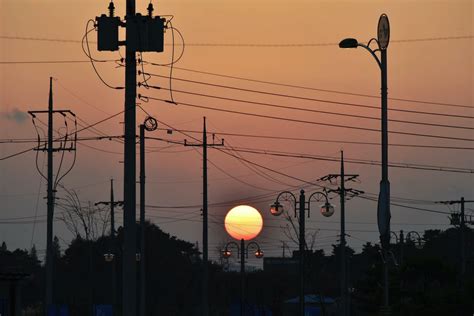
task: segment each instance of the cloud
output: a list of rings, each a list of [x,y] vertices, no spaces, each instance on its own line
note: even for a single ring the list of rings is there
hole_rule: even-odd
[[[17,108],[15,108],[9,112],[2,112],[1,114],[1,118],[17,122],[17,123],[21,124],[27,120],[29,116],[28,115],[28,114],[22,111]]]

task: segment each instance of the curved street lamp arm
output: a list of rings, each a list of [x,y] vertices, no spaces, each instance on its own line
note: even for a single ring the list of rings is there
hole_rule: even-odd
[[[367,45],[358,43],[358,46],[365,48],[374,58],[376,61],[380,69],[382,69],[382,65],[380,60],[378,56],[374,53],[380,49],[374,50],[373,50]],[[370,44],[370,41],[369,42]]]
[[[328,198],[328,194],[327,196],[326,190],[322,191],[317,191],[312,193],[309,197],[307,203],[308,219],[310,216],[310,208],[311,200],[312,200],[314,196],[316,201],[321,201],[324,196],[326,203],[329,203]]]
[[[261,249],[259,245],[259,244],[254,241],[252,241],[248,243],[245,250],[246,257],[248,258],[248,253],[249,249],[250,249],[254,248],[256,251],[260,251]]]
[[[415,231],[412,231],[408,232],[406,236],[408,240],[411,240],[411,238],[410,238],[412,234],[416,235],[417,236],[419,241],[423,240],[422,239],[421,235],[417,232]]]
[[[237,252],[240,252],[240,248],[238,244],[236,242],[230,241],[232,242],[228,242],[225,246],[225,249],[223,250],[228,251],[229,247],[233,246],[234,247],[237,249]]]
[[[276,199],[275,205],[278,207],[282,206],[281,205],[279,201],[280,198],[285,195],[290,195],[292,199],[293,199],[295,212],[296,212],[297,206],[297,201],[296,197],[292,192],[288,191],[283,191],[279,193]]]
[[[394,232],[392,231],[390,232],[392,237],[393,235],[395,238],[396,243],[397,243],[398,245],[399,241],[397,234]]]

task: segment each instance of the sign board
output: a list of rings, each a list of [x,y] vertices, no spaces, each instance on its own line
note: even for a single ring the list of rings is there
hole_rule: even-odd
[[[48,306],[48,316],[69,316],[69,310],[67,305],[53,305],[55,304]]]
[[[390,35],[390,27],[388,17],[386,14],[382,14],[379,19],[377,31],[377,38],[380,48],[380,49],[384,50],[388,47],[389,43]]]
[[[113,310],[112,305],[95,305],[94,308],[94,316],[113,316]]]

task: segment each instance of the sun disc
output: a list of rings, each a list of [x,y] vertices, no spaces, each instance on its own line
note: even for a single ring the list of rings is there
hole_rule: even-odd
[[[229,235],[234,238],[238,240],[244,239],[245,240],[250,240],[256,237],[261,232],[263,225],[263,219],[261,215],[258,210],[250,206],[245,205],[241,205],[231,209],[227,214],[225,218],[225,228]]]

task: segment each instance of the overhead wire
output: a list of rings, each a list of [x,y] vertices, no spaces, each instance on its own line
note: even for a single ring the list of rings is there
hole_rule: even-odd
[[[259,148],[261,149],[251,148],[231,148],[230,150],[239,152],[243,152],[255,154],[270,155],[275,156],[308,159],[325,161],[329,161],[340,162],[340,159],[328,156],[315,155],[309,154],[303,154],[286,152],[282,152]],[[474,169],[444,166],[424,165],[420,164],[402,163],[392,162],[387,166],[395,168],[418,169],[418,170],[439,171],[445,172],[466,173],[470,174],[474,173]],[[376,165],[378,166],[381,165],[381,161],[377,161],[358,159],[354,159],[348,158],[344,161],[351,164]],[[222,150],[229,150],[227,147]]]
[[[193,73],[195,73],[213,76],[238,80],[278,86],[313,91],[338,94],[380,99],[380,96],[376,95],[366,94],[339,90],[318,88],[293,84],[283,83],[237,76],[194,69],[179,67],[174,66],[175,69]],[[471,105],[457,104],[445,102],[439,102],[424,100],[406,98],[392,97],[388,97],[389,100],[400,101],[414,103],[424,104],[428,104],[451,107],[466,108],[472,109],[474,106]],[[163,66],[161,65],[151,64],[157,66]]]
[[[88,34],[94,30],[95,30],[95,21],[90,19],[89,19],[86,24],[86,28],[85,33],[82,39],[81,45],[84,53],[89,59],[94,71],[102,83],[106,86],[112,89],[115,89],[120,90],[125,88],[123,87],[109,85],[102,77],[98,71],[94,63],[95,62],[101,62],[101,60],[94,59],[92,56],[91,51],[89,45]],[[94,24],[94,28],[90,29],[91,30],[88,29],[90,21]],[[84,49],[84,41],[86,45]]]
[[[380,121],[379,117],[370,116],[355,114],[353,113],[351,114],[336,112],[320,110],[304,108],[300,107],[288,106],[265,102],[260,102],[254,101],[235,98],[231,98],[227,97],[208,94],[175,89],[172,91],[184,94],[210,98],[222,100],[262,106],[292,110],[315,113],[339,116],[349,117],[363,119]],[[470,130],[474,130],[474,127],[458,125],[454,125],[433,123],[418,121],[405,120],[393,119],[388,119],[388,122],[401,123],[407,124],[428,126],[458,129]],[[152,86],[147,86],[150,88],[160,90],[171,90],[163,87]]]
[[[266,43],[268,44],[260,43],[208,43],[200,42],[202,43],[195,42],[197,43],[187,43],[186,46],[205,47],[249,47],[247,48],[256,47],[254,48],[263,47],[313,47],[338,46],[339,43],[334,42],[320,43]],[[390,43],[407,43],[422,42],[437,41],[460,40],[473,39],[473,35],[453,35],[449,36],[437,36],[421,38],[403,39],[391,39]],[[15,40],[21,40],[40,41],[64,43],[81,43],[81,41],[69,39],[52,38],[28,36],[22,36],[0,35],[0,39]],[[164,44],[168,46],[172,44]]]
[[[359,103],[346,102],[331,100],[308,97],[296,95],[272,92],[268,91],[244,88],[228,85],[212,83],[206,81],[194,80],[183,78],[174,77],[173,79],[179,81],[195,84],[215,87],[218,88],[223,88],[237,91],[254,93],[264,95],[294,99],[306,101],[310,101],[331,104],[335,104],[344,106],[366,108],[371,109],[375,109],[380,110],[380,106],[376,106]],[[437,116],[458,118],[469,119],[474,119],[474,116],[461,115],[446,113],[423,111],[411,110],[396,108],[391,108],[387,110],[389,111],[416,114]],[[168,77],[159,74],[147,73],[147,75],[160,78],[166,78]]]
[[[193,103],[183,102],[178,102],[177,105],[181,105],[189,107],[199,108],[209,110],[235,114],[255,117],[299,123],[322,126],[342,128],[374,132],[380,133],[379,129],[356,126],[345,125],[314,121],[310,121],[306,120],[275,116],[260,114],[256,113],[225,109],[201,105]],[[441,135],[427,134],[417,133],[411,132],[395,131],[391,130],[393,131],[388,131],[388,133],[401,135],[431,138],[452,140],[473,142],[474,139],[459,137],[454,137]],[[158,98],[150,96],[140,95],[138,97],[142,99],[145,98],[149,100],[160,101],[170,103],[165,99]]]
[[[322,142],[342,144],[367,145],[380,146],[380,143],[372,142],[353,141],[341,140],[319,139],[310,138],[292,137],[259,134],[259,135],[254,134],[225,132],[220,131],[216,132],[211,131],[208,133],[225,136],[229,136],[266,139],[284,140],[297,141],[318,142]],[[464,150],[474,150],[474,147],[443,146],[427,145],[418,144],[394,143],[390,143],[390,147],[401,147],[422,148],[441,149]],[[185,132],[192,133],[202,133],[202,131],[192,130],[184,130]],[[0,140],[0,144],[3,141],[8,142],[7,140]],[[158,130],[168,130],[166,129],[158,128]]]

